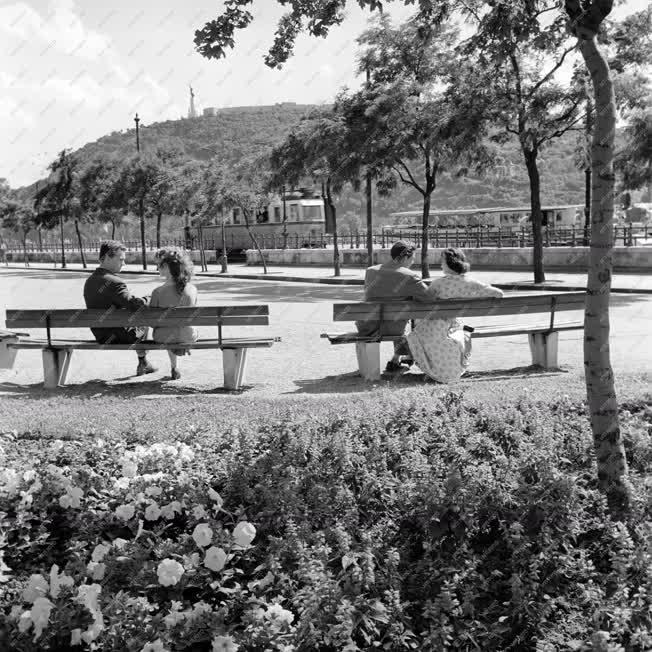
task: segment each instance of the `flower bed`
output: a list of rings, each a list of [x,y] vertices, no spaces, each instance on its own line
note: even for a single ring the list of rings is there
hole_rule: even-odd
[[[290,421],[220,432],[191,432],[181,440],[148,442],[129,436],[81,441],[45,440],[15,433],[0,438],[0,649],[5,650],[391,650],[528,650],[644,650],[652,648],[652,506],[649,479],[652,470],[651,411],[643,402],[626,407],[622,416],[635,501],[629,522],[611,522],[596,484],[591,439],[583,406],[566,401],[550,406],[525,400],[505,408],[482,407],[451,394],[425,407],[415,405],[358,420],[348,418],[298,424]]]

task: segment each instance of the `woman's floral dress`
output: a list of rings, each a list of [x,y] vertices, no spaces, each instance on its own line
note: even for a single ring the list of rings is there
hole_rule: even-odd
[[[471,334],[463,329],[463,323],[457,319],[424,319],[416,321],[415,327],[407,337],[409,347],[415,362],[426,375],[440,383],[450,383],[459,379],[468,366],[471,350]],[[464,274],[451,273],[432,281],[428,291],[433,300],[490,297],[503,297],[502,290],[473,279]]]

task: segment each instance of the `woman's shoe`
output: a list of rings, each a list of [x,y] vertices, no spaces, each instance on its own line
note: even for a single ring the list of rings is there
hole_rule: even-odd
[[[171,372],[171,378],[172,380],[176,380],[181,378],[181,376],[180,372],[176,369],[172,369]]]

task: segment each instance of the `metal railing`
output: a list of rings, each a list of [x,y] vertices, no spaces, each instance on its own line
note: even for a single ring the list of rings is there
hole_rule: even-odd
[[[523,228],[517,230],[480,227],[460,227],[456,228],[434,228],[429,231],[428,248],[458,247],[463,248],[500,247],[533,247],[533,236],[531,230]],[[261,249],[333,248],[334,244],[334,234],[321,232],[316,234],[290,233],[285,237],[281,234],[255,234]],[[560,246],[569,247],[583,246],[585,242],[585,233],[583,228],[572,227],[563,229],[543,229],[543,247]],[[614,226],[614,245],[635,246],[652,238],[652,224],[638,227],[628,226]],[[394,230],[386,229],[379,233],[372,233],[372,241],[375,248],[389,248],[396,240],[402,240],[421,247],[421,232],[414,230]],[[366,249],[366,232],[338,233],[338,246],[343,249]],[[61,252],[61,242],[43,240],[42,244],[27,242],[26,252],[50,252],[56,255]],[[161,247],[171,246],[199,249],[199,237],[193,236],[189,238],[167,239],[161,241]],[[243,236],[231,233],[226,236],[227,251],[242,249]],[[203,238],[203,250],[218,251],[222,248],[221,238]],[[24,248],[22,242],[5,240],[8,252],[22,252]],[[101,241],[84,241],[84,251],[89,252],[98,252]],[[122,241],[128,251],[141,251],[140,240]],[[80,251],[77,242],[67,241],[63,244],[66,252]],[[146,240],[147,251],[157,250],[156,241]]]

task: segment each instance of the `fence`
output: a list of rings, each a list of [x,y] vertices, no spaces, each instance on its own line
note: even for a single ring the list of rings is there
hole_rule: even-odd
[[[432,248],[449,247],[471,248],[490,247],[533,247],[532,231],[524,228],[517,230],[476,227],[434,228],[429,231],[428,246]],[[256,234],[261,249],[306,248],[330,248],[334,246],[334,235],[321,232],[317,234],[289,233],[285,239],[282,234]],[[569,229],[543,229],[543,247],[562,246],[574,247],[584,245],[584,229],[573,227]],[[638,227],[628,226],[614,226],[614,245],[635,246],[652,237],[652,224]],[[407,241],[419,247],[421,243],[421,232],[413,230],[386,230],[371,235],[374,248],[387,248],[397,240]],[[342,248],[366,249],[366,232],[338,234],[338,246]],[[27,252],[51,252],[55,254],[61,251],[61,243],[49,241],[41,243],[27,243]],[[168,239],[160,241],[162,247],[170,246],[200,249],[197,235],[187,239]],[[221,250],[222,243],[220,238],[203,238],[203,250]],[[84,241],[85,252],[98,252],[101,241]],[[141,251],[141,242],[137,241],[122,241],[128,251]],[[231,233],[226,239],[227,250],[241,249]],[[23,251],[22,243],[15,241],[7,241],[8,251]],[[77,243],[69,241],[64,243],[64,251],[79,251]],[[146,249],[151,252],[157,248],[154,241],[146,240]],[[243,241],[238,235],[237,242]]]

